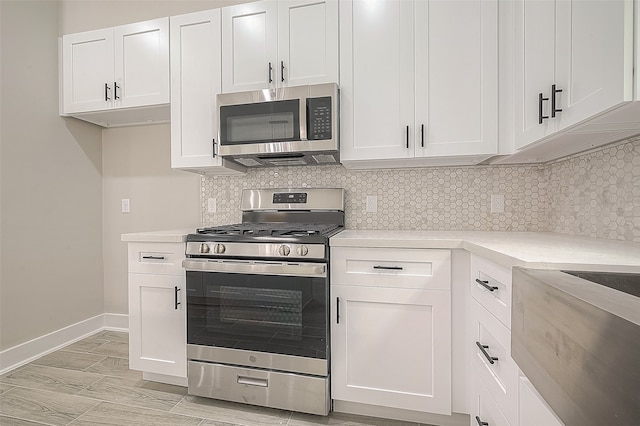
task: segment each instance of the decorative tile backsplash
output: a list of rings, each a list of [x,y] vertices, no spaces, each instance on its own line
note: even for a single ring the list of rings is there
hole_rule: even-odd
[[[208,226],[240,222],[241,218],[239,206],[241,190],[246,188],[337,187],[346,189],[346,228],[353,229],[481,230],[512,231],[550,231],[640,242],[640,138],[594,152],[544,165],[529,165],[450,167],[393,170],[353,171],[337,166],[275,168],[251,170],[245,176],[206,176],[202,178],[202,199],[203,225]],[[505,195],[505,213],[490,213],[491,194]],[[366,212],[366,196],[377,196],[377,213]],[[208,198],[216,198],[216,213],[208,213]]]
[[[640,138],[636,138],[625,143],[618,143],[590,153],[547,164],[548,219],[550,231],[585,236],[640,242]]]

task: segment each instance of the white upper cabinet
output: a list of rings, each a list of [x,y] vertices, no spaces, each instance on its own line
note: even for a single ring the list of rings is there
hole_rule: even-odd
[[[338,1],[280,0],[278,4],[278,48],[279,86],[292,86],[338,82]]]
[[[341,159],[345,166],[354,168],[418,166],[432,164],[474,164],[497,153],[497,88],[498,72],[497,1],[391,0],[370,1],[350,0],[340,2],[341,42],[340,52],[342,117],[341,126]]]
[[[217,126],[216,95],[221,92],[221,44],[220,9],[206,11],[170,17],[171,53],[171,167],[210,174],[235,174],[244,172],[244,168],[234,163],[230,163],[215,155],[214,148]]]
[[[148,105],[169,103],[169,22],[168,17],[156,20],[136,23],[120,26],[114,28],[115,80],[114,93],[115,107],[136,107]]]
[[[112,104],[114,75],[114,55],[113,28],[91,31],[63,36],[63,84],[64,90],[63,96],[64,113],[70,113],[84,111],[92,111],[110,108]]]
[[[67,35],[63,36],[63,113],[68,114],[169,103],[169,36],[168,17],[118,27]]]
[[[415,121],[414,128],[416,156],[459,156],[496,153],[498,134],[497,118],[498,74],[498,20],[497,2],[492,1],[463,0],[455,1],[415,1]]]
[[[254,90],[317,83],[338,82],[338,2],[334,0],[319,1],[309,0],[265,0],[256,2],[222,8],[222,92]]]
[[[592,1],[570,0],[543,1],[535,0],[518,0],[515,4],[515,77],[514,105],[515,148],[518,149],[633,100],[633,0],[596,0]]]

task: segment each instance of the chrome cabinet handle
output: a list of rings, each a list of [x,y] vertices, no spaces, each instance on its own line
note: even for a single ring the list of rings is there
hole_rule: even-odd
[[[543,102],[549,100],[549,98],[545,98],[542,93],[539,93],[539,124],[542,124],[544,120],[549,118],[549,116],[544,116],[543,113]]]
[[[178,293],[180,290],[181,289],[176,286],[174,287],[175,291],[175,300],[174,309],[176,310],[178,309],[178,305],[180,305]]]
[[[118,89],[121,87],[116,84],[118,83],[114,81],[114,99],[116,100],[120,99],[120,98],[117,93],[117,89]]]
[[[335,323],[339,324],[340,318],[340,299],[338,296],[336,299],[336,318],[337,322]]]
[[[158,260],[163,260],[166,258],[163,256],[154,256],[148,255],[150,256],[142,256],[143,259]]]
[[[270,61],[268,64],[268,83],[272,83],[273,82],[272,77],[272,64]]]
[[[424,124],[421,124],[421,147],[424,148]]]
[[[564,90],[560,89],[556,89],[556,85],[554,84],[552,85],[551,102],[551,117],[554,118],[558,112],[562,112],[562,109],[560,109],[556,108],[556,104],[557,100],[556,98],[557,93],[560,93]]]
[[[476,279],[475,281],[489,291],[492,292],[499,289],[497,288],[499,287],[488,285],[488,281],[484,280]]]
[[[373,266],[373,269],[380,270],[403,270],[404,268],[400,266],[388,266],[377,265]]]
[[[494,364],[498,359],[499,358],[490,356],[486,350],[490,347],[486,345],[482,345],[480,342],[476,341],[476,344],[486,358],[490,364]]]
[[[108,91],[110,90],[110,86],[109,88],[108,83],[105,83],[105,101],[109,101],[110,99],[109,95],[108,97]]]

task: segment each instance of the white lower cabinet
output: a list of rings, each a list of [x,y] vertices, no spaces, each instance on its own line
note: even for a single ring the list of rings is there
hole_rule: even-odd
[[[450,252],[446,250],[355,248],[335,247],[332,251],[332,396],[335,400],[447,415],[451,415],[451,297]]]
[[[180,263],[184,255],[184,243],[129,243],[129,368],[146,372],[186,378],[186,316],[185,275]]]
[[[516,426],[510,424],[492,397],[488,389],[486,388],[477,374],[473,374],[472,381],[472,406],[471,425],[476,426]]]
[[[470,418],[470,426],[558,426],[563,425],[519,368],[511,356],[511,305],[512,283],[511,270],[480,257],[472,255],[471,260],[470,340],[468,346],[471,356],[472,371],[469,383],[471,389]]]

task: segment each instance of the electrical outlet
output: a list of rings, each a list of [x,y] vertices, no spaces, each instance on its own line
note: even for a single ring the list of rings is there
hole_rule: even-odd
[[[373,195],[371,195],[366,197],[366,211],[369,212],[373,213],[377,212],[377,196]]]
[[[121,212],[124,213],[129,213],[130,211],[130,199],[121,199]]]
[[[505,196],[502,194],[494,194],[492,195],[491,196],[491,213],[504,213],[505,201]]]
[[[207,207],[207,212],[210,213],[217,213],[216,198],[208,198]]]

